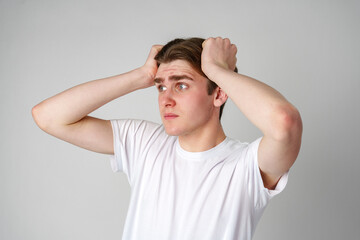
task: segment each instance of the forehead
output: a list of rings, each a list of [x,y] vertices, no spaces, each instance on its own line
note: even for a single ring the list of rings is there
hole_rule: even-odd
[[[165,78],[172,75],[186,74],[193,78],[202,77],[191,65],[191,64],[186,61],[182,60],[177,60],[167,63],[162,63],[159,65],[158,70],[156,74],[156,78]]]

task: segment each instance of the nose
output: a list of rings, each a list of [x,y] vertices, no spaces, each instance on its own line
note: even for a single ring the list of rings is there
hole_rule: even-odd
[[[174,107],[176,105],[176,101],[174,100],[173,95],[171,91],[166,91],[160,94],[159,95],[159,105],[163,107]]]

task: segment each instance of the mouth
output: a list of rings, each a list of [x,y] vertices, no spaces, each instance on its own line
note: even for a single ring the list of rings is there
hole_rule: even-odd
[[[167,120],[176,119],[174,118],[180,117],[178,115],[171,113],[167,113],[165,114],[164,115],[164,119]]]

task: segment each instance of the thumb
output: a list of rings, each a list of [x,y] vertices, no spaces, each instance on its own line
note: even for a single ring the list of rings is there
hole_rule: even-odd
[[[163,45],[153,45],[150,51],[148,58],[149,61],[151,59],[152,61],[161,49],[162,49]]]

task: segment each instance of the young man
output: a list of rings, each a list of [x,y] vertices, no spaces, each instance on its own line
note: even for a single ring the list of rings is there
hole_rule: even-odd
[[[114,171],[122,171],[127,175],[132,191],[127,218],[124,229],[123,239],[242,239],[251,239],[257,224],[270,198],[282,191],[287,181],[287,173],[297,157],[300,148],[302,129],[302,122],[298,112],[280,93],[261,82],[235,72],[236,55],[237,49],[228,39],[216,38],[203,39],[194,38],[173,40],[163,47],[158,45],[153,46],[144,66],[124,74],[90,82],[74,87],[44,101],[33,108],[33,117],[40,128],[52,135],[76,145],[96,152],[112,154],[111,164]],[[91,112],[114,99],[136,90],[155,85],[159,91],[158,99],[162,125],[140,120],[102,120],[87,116]],[[220,122],[222,107],[229,97],[252,123],[262,131],[264,136],[249,144],[226,137]]]

